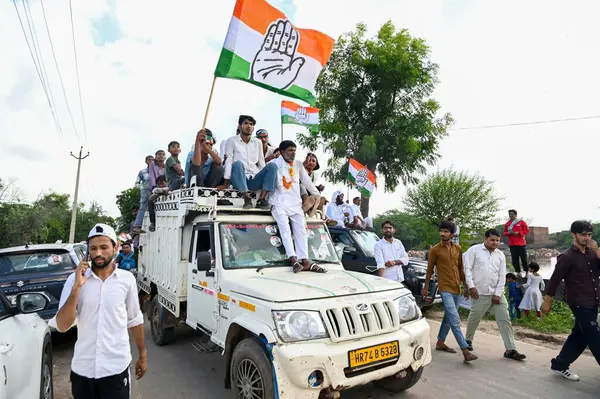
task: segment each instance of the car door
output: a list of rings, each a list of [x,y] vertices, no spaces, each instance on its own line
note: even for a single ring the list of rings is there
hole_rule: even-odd
[[[4,296],[0,294],[0,399],[25,399],[32,398],[39,394],[39,378],[41,367],[41,357],[38,349],[41,343],[35,342],[34,327],[32,322],[34,315],[12,315],[9,309],[8,302]]]
[[[188,270],[188,324],[199,325],[207,332],[211,333],[216,330],[217,322],[217,296],[214,270],[208,271],[201,271],[197,269],[197,254],[200,252],[210,251],[214,258],[215,251],[214,246],[213,225],[201,224],[195,226],[190,247],[190,252]]]

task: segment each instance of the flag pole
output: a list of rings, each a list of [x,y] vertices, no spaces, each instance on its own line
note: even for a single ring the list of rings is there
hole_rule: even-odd
[[[211,103],[214,90],[217,77],[218,76],[214,75],[210,91],[208,102],[207,104],[203,122],[202,127],[203,130],[205,128]]]
[[[281,124],[281,141],[279,142],[283,142],[284,138],[284,130],[283,121]]]

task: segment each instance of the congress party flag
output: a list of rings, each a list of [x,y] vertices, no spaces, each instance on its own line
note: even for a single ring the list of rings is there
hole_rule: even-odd
[[[376,178],[374,174],[366,167],[354,159],[350,158],[349,161],[349,166],[347,179],[363,196],[367,197],[371,196],[376,186]]]
[[[316,102],[314,93],[316,81],[321,71],[327,63],[333,49],[334,39],[316,30],[296,28],[282,12],[272,6],[265,0],[237,0],[221,54],[215,72],[215,76],[246,81],[277,93],[302,100],[313,106]]]
[[[319,119],[319,109],[312,107],[305,107],[291,101],[287,101],[283,100],[281,107],[281,124],[295,124],[307,127],[312,131],[318,131]]]

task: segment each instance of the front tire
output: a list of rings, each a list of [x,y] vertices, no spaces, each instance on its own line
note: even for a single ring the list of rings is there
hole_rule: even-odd
[[[274,380],[271,361],[268,358],[263,346],[256,338],[247,338],[240,342],[235,348],[232,356],[230,370],[231,385],[235,399],[275,399]]]
[[[414,386],[420,379],[424,370],[423,367],[420,368],[416,371],[409,367],[408,369],[404,370],[397,374],[375,381],[375,384],[380,387],[394,393],[399,393],[407,390]],[[406,373],[406,375],[402,377],[398,377],[397,375],[402,373]]]
[[[42,358],[41,372],[40,385],[40,399],[53,399],[53,382],[52,347],[49,340],[45,342],[44,350]]]
[[[160,317],[161,304],[158,301],[158,295],[156,295],[150,304],[148,311],[148,316],[150,320],[151,333],[153,342],[158,346],[162,346],[167,345],[171,343],[175,340],[175,327],[163,328],[162,325],[162,321]]]

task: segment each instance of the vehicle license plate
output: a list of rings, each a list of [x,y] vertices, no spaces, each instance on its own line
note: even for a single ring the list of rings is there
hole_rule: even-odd
[[[350,368],[356,368],[377,363],[391,359],[398,358],[400,354],[398,341],[394,341],[365,348],[354,350],[348,352],[349,362]]]

